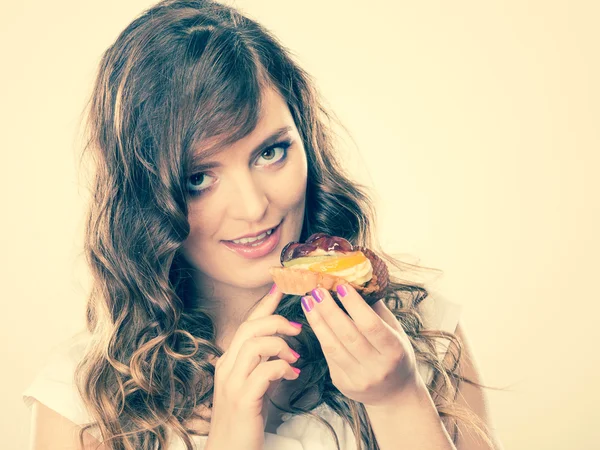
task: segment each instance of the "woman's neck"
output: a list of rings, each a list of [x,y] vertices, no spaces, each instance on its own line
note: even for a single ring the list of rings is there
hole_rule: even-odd
[[[235,333],[239,327],[246,319],[255,305],[267,294],[271,286],[270,284],[257,288],[248,289],[217,282],[210,280],[199,280],[199,290],[200,294],[195,297],[197,300],[195,307],[210,315],[213,319],[216,331],[216,343],[222,350],[226,351]]]

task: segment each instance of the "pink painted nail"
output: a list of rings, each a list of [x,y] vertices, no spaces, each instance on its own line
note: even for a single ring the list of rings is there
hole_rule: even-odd
[[[276,290],[277,288],[276,284],[273,284],[269,292],[269,294],[273,294]]]
[[[292,370],[296,373],[298,374],[302,371],[300,369],[293,367],[292,366]]]
[[[302,328],[302,324],[301,323],[293,322],[295,321],[290,321],[290,324],[295,327],[298,328]]]
[[[345,286],[343,285],[338,285],[336,288],[337,291],[340,296],[342,297],[346,296],[348,292]]]
[[[311,291],[311,293],[312,295],[317,302],[320,303],[323,301],[323,296],[320,291],[316,288]]]
[[[310,312],[312,309],[314,305],[312,298],[309,296],[303,296],[301,302],[306,312]]]
[[[296,359],[300,358],[300,354],[299,354],[292,349],[290,349],[292,353],[295,357]]]

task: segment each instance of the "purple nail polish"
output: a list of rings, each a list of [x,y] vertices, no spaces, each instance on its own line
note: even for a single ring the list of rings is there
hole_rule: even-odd
[[[302,304],[306,311],[306,312],[310,312],[312,309],[314,305],[311,297],[309,296],[303,296],[301,302]]]
[[[336,288],[337,291],[340,296],[342,297],[346,296],[348,292],[345,286],[343,285],[338,285]]]
[[[323,300],[323,296],[319,290],[317,289],[319,288],[316,288],[312,290],[311,293],[314,299],[319,303],[321,303]]]

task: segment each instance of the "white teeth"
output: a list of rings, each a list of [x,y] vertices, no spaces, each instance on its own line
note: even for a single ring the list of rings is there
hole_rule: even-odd
[[[273,229],[270,230],[256,237],[252,238],[244,238],[237,240],[236,240],[231,241],[237,244],[245,244],[250,243],[261,240],[272,233]]]

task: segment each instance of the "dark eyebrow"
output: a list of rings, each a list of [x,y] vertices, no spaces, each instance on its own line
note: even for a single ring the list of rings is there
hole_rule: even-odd
[[[262,152],[269,146],[275,143],[283,136],[292,131],[293,127],[289,125],[278,129],[272,134],[261,142],[252,152],[251,155],[253,156]],[[193,160],[193,172],[199,172],[216,167],[220,167],[221,163],[213,161],[203,162],[201,155],[194,155]],[[218,145],[203,153],[213,154],[217,153],[220,149]]]

